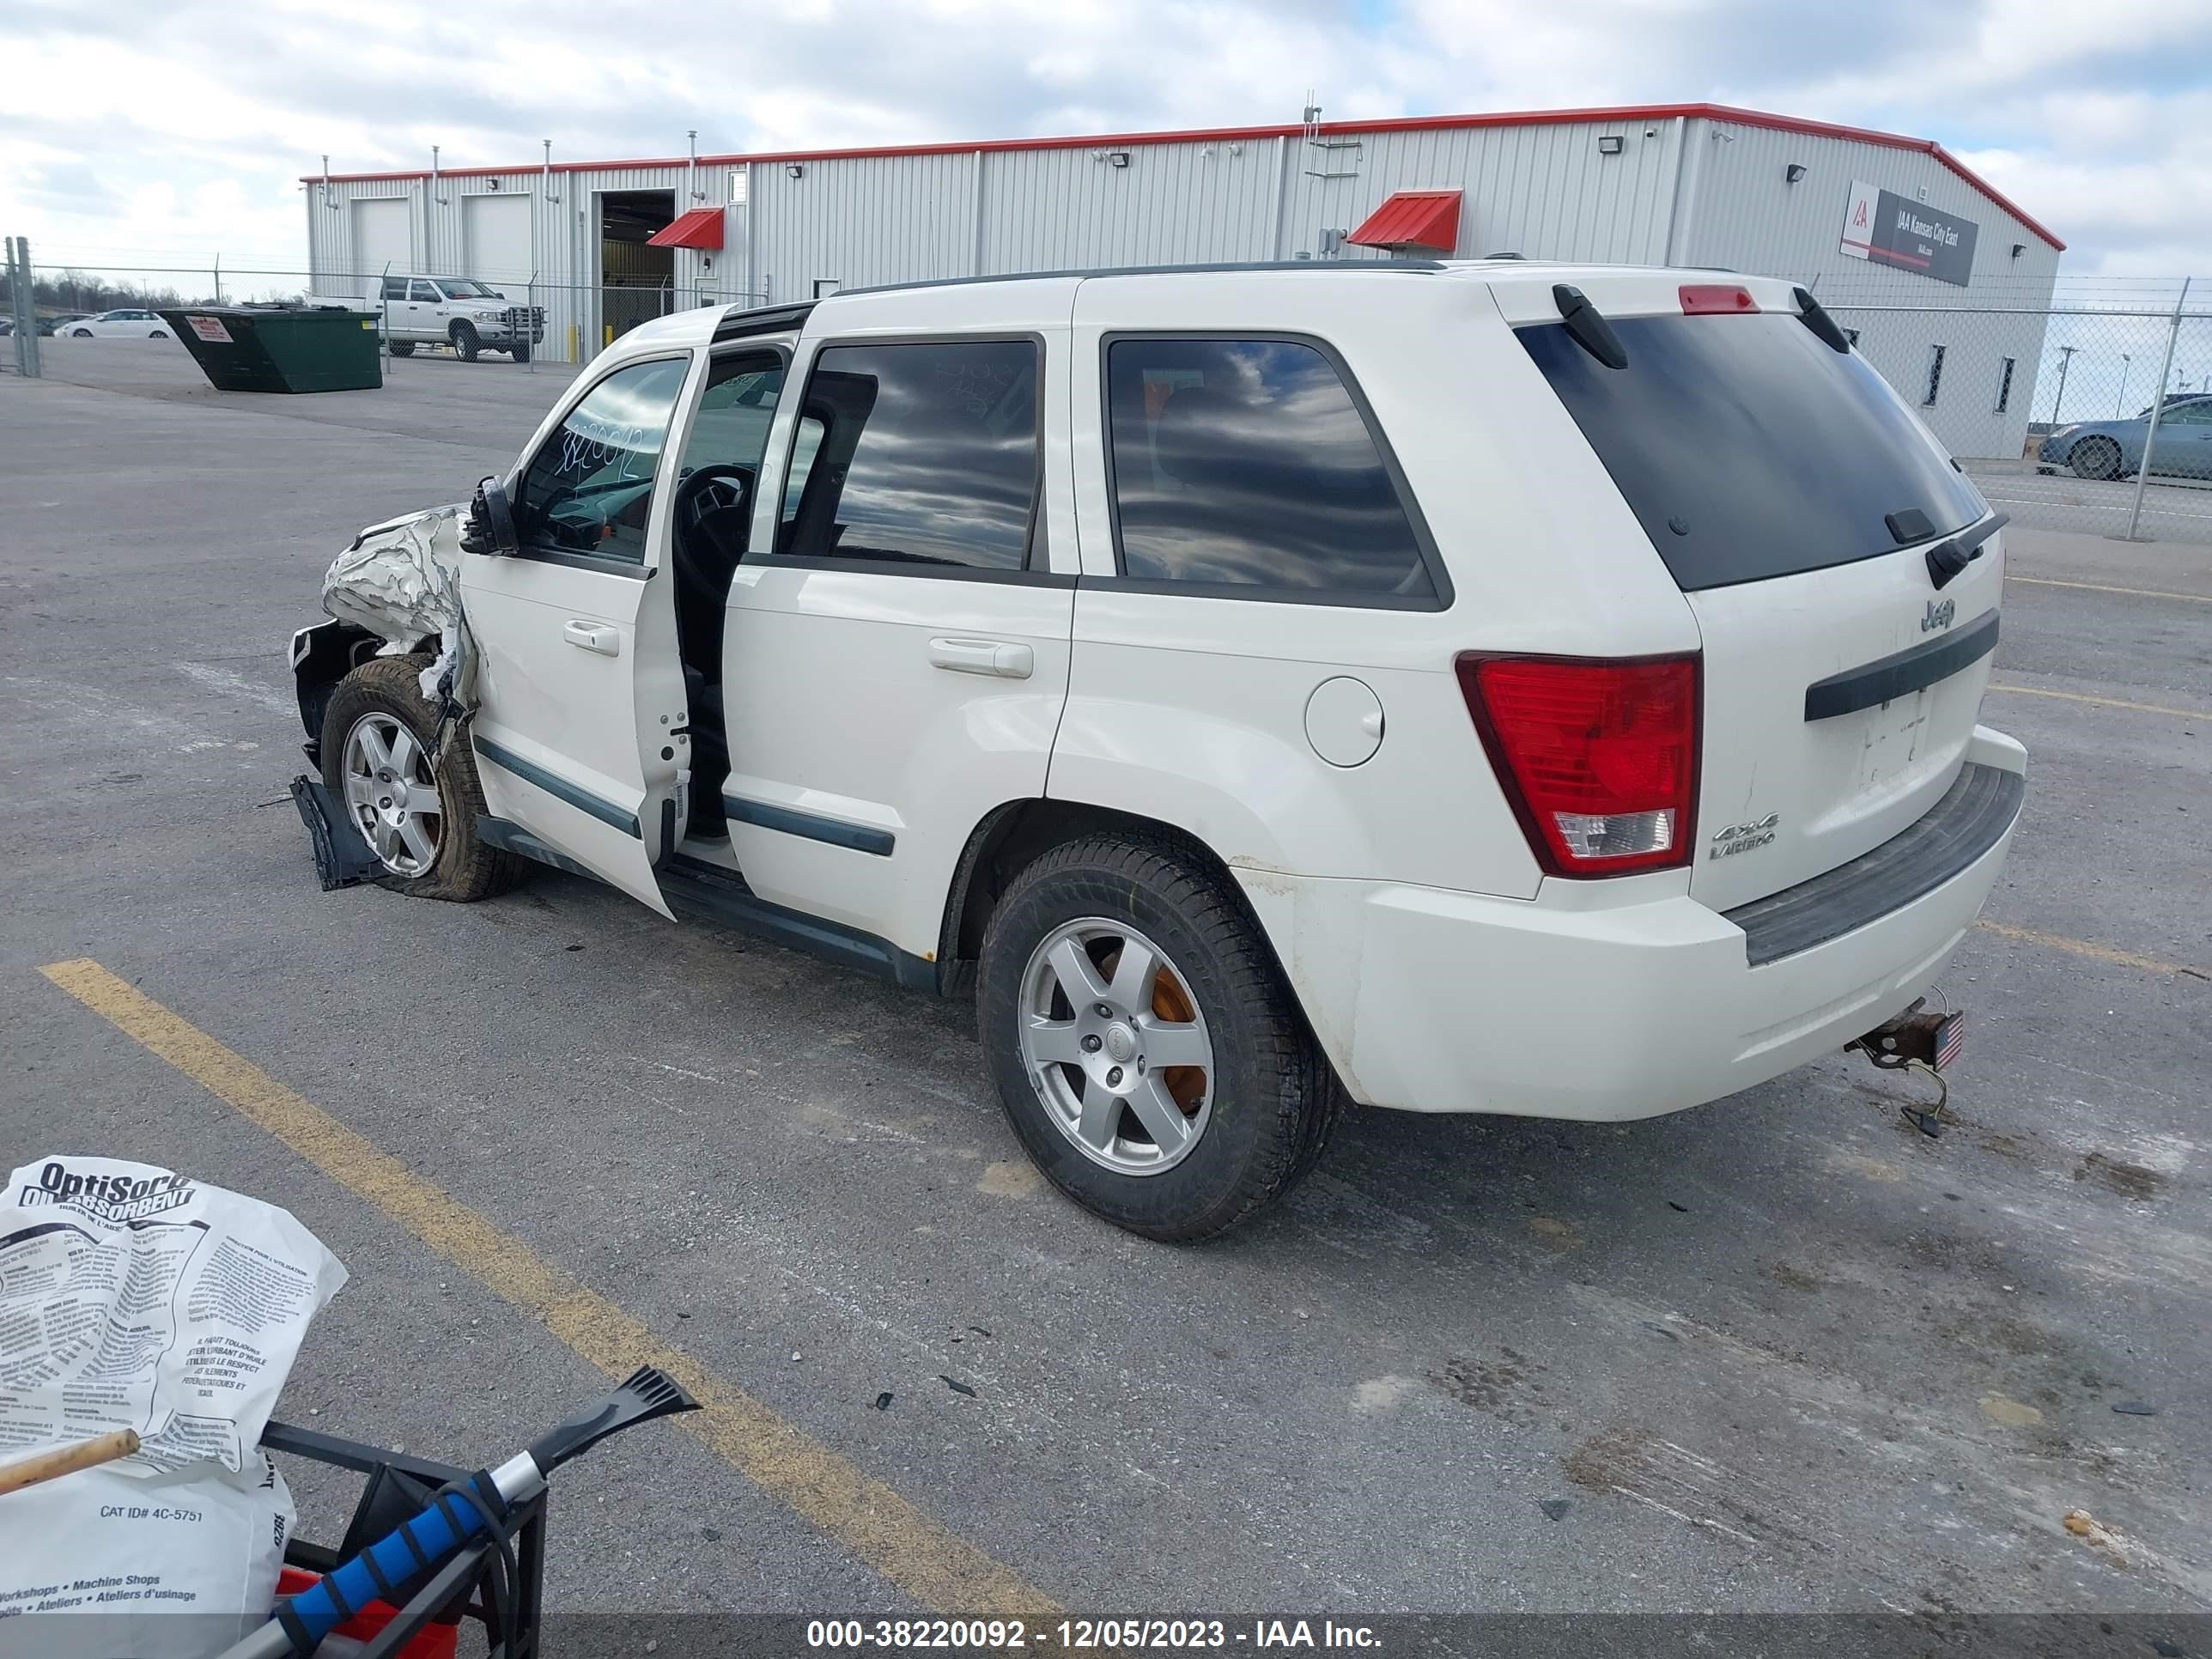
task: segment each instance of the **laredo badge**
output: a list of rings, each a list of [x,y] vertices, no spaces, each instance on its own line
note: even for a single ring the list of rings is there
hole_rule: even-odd
[[[1771,843],[1774,839],[1779,814],[1770,813],[1761,819],[1733,824],[1715,832],[1711,838],[1709,860],[1738,854]]]

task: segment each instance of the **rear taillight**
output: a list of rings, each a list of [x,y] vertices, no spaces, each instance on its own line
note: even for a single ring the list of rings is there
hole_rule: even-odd
[[[1459,657],[1455,666],[1465,699],[1500,781],[1542,867],[1554,876],[1593,877],[1681,866],[1690,861],[1698,778],[1699,662],[1695,656],[1613,660],[1490,656],[1470,653]]]

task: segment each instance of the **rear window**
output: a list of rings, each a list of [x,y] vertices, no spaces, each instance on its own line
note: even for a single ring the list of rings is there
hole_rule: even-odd
[[[1522,343],[1580,427],[1682,590],[1692,591],[1799,574],[1896,550],[1886,517],[1917,508],[1942,536],[1976,521],[1989,511],[1977,490],[1929,444],[1908,410],[1860,356],[1835,353],[1791,314],[1610,319],[1628,359],[1620,371],[1603,367],[1555,323],[1518,329]]]

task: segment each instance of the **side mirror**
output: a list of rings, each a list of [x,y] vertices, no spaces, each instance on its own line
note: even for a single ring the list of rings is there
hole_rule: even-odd
[[[459,542],[463,552],[495,556],[512,556],[520,550],[509,501],[498,477],[488,477],[479,481]]]

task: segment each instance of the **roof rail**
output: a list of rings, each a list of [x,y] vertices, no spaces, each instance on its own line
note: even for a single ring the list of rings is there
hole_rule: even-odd
[[[841,289],[839,296],[927,289],[1048,279],[1263,271],[1435,271],[1445,269],[1444,260],[1392,258],[1336,261],[1302,259],[1267,261],[1224,262],[1061,269],[922,280]]]

